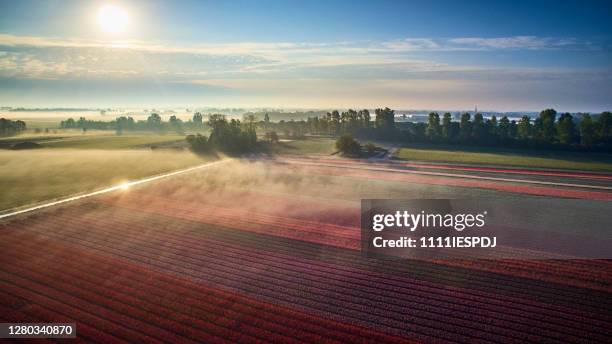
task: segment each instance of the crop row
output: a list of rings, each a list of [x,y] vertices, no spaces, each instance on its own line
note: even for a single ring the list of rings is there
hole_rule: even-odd
[[[437,301],[435,300],[427,300],[427,294],[421,292],[422,296],[418,298],[412,297],[412,299],[406,299],[407,302],[413,302],[417,304],[421,302],[429,303]],[[455,306],[455,309],[448,309],[448,311],[453,312],[458,312],[456,311],[465,312],[469,315],[472,311],[468,309],[457,309]],[[356,286],[359,287],[362,293],[364,288],[366,290],[368,294],[372,293],[372,294],[376,292],[376,288],[371,288],[368,290],[362,286]],[[322,277],[326,278],[329,282],[333,284],[334,282],[330,275],[323,275]],[[395,296],[401,299],[405,295],[399,294]],[[397,302],[390,302],[392,305]],[[486,311],[482,314],[488,314]],[[475,304],[471,306],[476,306]],[[445,309],[440,309],[443,311]],[[441,305],[444,307],[444,304]],[[419,294],[418,292],[415,294]],[[389,302],[389,300],[385,301]]]
[[[113,309],[122,309],[124,313],[131,314],[140,319],[143,316],[136,307],[154,314],[161,314],[166,318],[204,327],[208,325],[197,319],[201,317],[213,323],[240,323],[241,330],[259,333],[261,338],[278,341],[289,341],[280,333],[291,333],[302,340],[317,341],[326,338],[340,338],[349,339],[356,334],[364,338],[376,338],[364,330],[360,331],[353,326],[336,326],[327,320],[315,320],[311,317],[301,316],[288,317],[292,312],[278,312],[278,307],[264,307],[262,303],[249,303],[237,297],[228,298],[222,293],[212,291],[190,283],[183,283],[179,280],[166,278],[158,273],[114,260],[104,259],[60,246],[62,253],[54,256],[49,262],[45,261],[42,265],[24,266],[20,272],[13,269],[13,273],[18,274],[31,271],[35,271],[48,276],[44,277],[39,276],[35,279],[50,285],[59,285],[60,290],[70,290],[71,295],[81,295],[83,299],[103,303],[107,298],[118,303],[105,304]],[[37,248],[28,248],[22,253],[16,253],[12,261],[22,262],[35,255]],[[233,333],[226,330],[223,337],[237,340],[240,330]],[[68,280],[80,289],[66,285],[61,285],[61,279]],[[79,263],[70,263],[75,254],[83,258]],[[185,290],[191,290],[191,299],[185,299]],[[88,265],[95,267],[108,267],[105,269],[95,268],[88,273]],[[269,328],[277,329],[277,334],[264,330]],[[393,338],[379,335],[387,341]],[[152,319],[152,323],[159,323],[159,319]],[[126,302],[133,308],[125,309]],[[164,286],[157,285],[165,279]],[[97,292],[99,296],[92,294],[91,290]],[[175,293],[180,289],[184,293]],[[310,333],[303,331],[310,328]],[[216,332],[222,332],[217,327]]]
[[[208,251],[212,254],[219,249],[223,249],[219,254],[226,255],[230,253],[237,253],[233,258],[240,259],[251,256],[255,256],[255,262],[267,261],[267,264],[274,266],[276,258],[280,258],[293,269],[299,268],[299,259],[288,256],[275,254],[274,252],[263,252],[256,250],[209,238],[200,238],[180,240],[178,235],[156,231],[143,232],[141,228],[127,227],[117,224],[110,226],[105,232],[111,231],[111,236],[117,236],[122,238],[127,242],[138,241],[138,246],[147,243],[153,248],[162,249],[158,245],[163,245],[163,250],[172,250],[181,254],[201,254]],[[337,276],[346,277],[341,273],[346,270],[349,276],[356,273],[368,275],[368,281],[380,279],[389,287],[383,288],[378,284],[374,289],[374,294],[377,289],[383,289],[403,287],[404,281],[393,285],[393,280],[400,277],[383,275],[379,278],[374,274],[363,271],[345,267],[341,265],[331,265],[308,261],[304,273],[313,270],[315,274],[324,269],[333,273],[332,280]],[[426,291],[426,295],[431,296],[440,286],[434,286]],[[452,296],[453,301],[465,293],[454,292]],[[366,287],[371,283],[364,283],[362,278],[355,279]],[[409,290],[412,291],[421,284],[414,286],[410,286]],[[502,309],[507,310],[507,305],[504,301]],[[471,298],[468,302],[474,302],[476,298]]]
[[[57,312],[55,307],[45,306],[29,303],[24,305],[20,305],[16,307],[0,306],[0,319],[4,322],[15,322],[26,323],[30,322],[51,323],[68,323],[77,322],[77,338],[69,340],[72,341],[87,343],[113,343],[121,341],[120,338],[115,336],[110,333],[106,333],[74,318],[74,314],[66,315]],[[0,299],[7,301],[20,299],[26,301],[20,297],[5,291],[11,289],[10,285],[0,282],[1,287],[0,292]],[[29,339],[28,342],[35,342],[46,343],[49,341],[42,339]],[[18,291],[17,294],[23,295],[25,291]]]
[[[121,200],[115,200],[122,204],[130,203],[125,200],[132,201],[145,207],[152,206],[156,207],[161,205],[176,211],[187,208],[190,212],[213,214],[222,214],[231,218],[257,218],[262,212],[272,216],[264,217],[263,223],[269,226],[278,224],[277,216],[281,212],[265,207],[254,212],[241,211],[226,208],[232,206],[216,199],[209,200],[205,198],[198,202],[186,202],[171,196],[162,197],[150,194],[144,190],[139,190],[137,194],[130,197],[121,196]],[[283,203],[283,207],[292,209],[299,208],[308,208],[309,217],[302,213],[297,220],[294,215],[288,216],[285,212],[280,221],[281,225],[290,225],[291,221],[300,220],[298,221],[312,220],[300,223],[315,227],[325,225],[326,233],[334,233],[334,226],[320,219],[322,213],[327,210],[333,212],[337,217],[354,218],[359,222],[359,208],[335,207],[323,210],[321,206],[315,207],[310,203],[302,205],[303,200],[295,200],[295,197],[267,197],[266,201]],[[584,279],[590,276],[595,280],[612,280],[612,270],[606,268],[594,272],[594,265],[590,264],[591,260],[584,260],[580,261],[572,260],[565,261],[561,264],[544,261],[533,262],[522,259],[524,262],[505,260],[502,265],[509,267],[518,263],[522,267],[532,269],[542,268],[537,273],[556,271],[560,272],[567,271],[569,276],[563,276],[564,278],[571,277],[575,278],[580,277]],[[358,224],[351,227],[340,227],[340,234],[349,232],[353,235],[359,231]],[[529,253],[524,250],[517,250],[516,254],[523,258]],[[212,203],[216,206],[210,207],[208,203]],[[242,193],[233,195],[242,197]],[[254,200],[252,194],[249,199]],[[600,261],[595,265],[601,265]],[[270,218],[275,220],[271,223]],[[599,274],[593,276],[595,272]]]
[[[417,333],[424,333],[428,336],[440,339],[456,336],[472,339],[451,332],[461,332],[459,328],[447,325],[440,329],[434,329],[414,322],[422,319],[417,315],[407,314],[400,319],[389,319],[385,311],[377,310],[373,313],[368,307],[354,305],[350,303],[340,302],[332,298],[322,298],[311,297],[312,291],[305,290],[297,285],[287,285],[287,282],[271,281],[262,277],[255,271],[250,271],[250,275],[236,274],[236,271],[213,270],[202,268],[195,270],[196,266],[192,264],[180,265],[175,262],[163,261],[161,257],[152,258],[152,254],[147,255],[142,253],[142,250],[132,247],[128,250],[114,247],[109,244],[104,245],[88,242],[80,242],[86,247],[108,254],[115,254],[139,264],[145,264],[149,267],[201,282],[212,283],[239,290],[271,300],[280,301],[284,304],[307,309],[316,309],[323,310],[323,314],[327,314],[330,310],[345,317],[361,319],[362,323],[390,328],[394,328]],[[71,242],[80,240],[63,238]],[[435,324],[439,326],[443,324]]]
[[[130,209],[136,210],[215,225],[219,225],[262,234],[274,235],[296,240],[300,240],[358,250],[360,245],[358,228],[346,228],[338,229],[338,226],[332,226],[322,223],[309,225],[297,220],[291,218],[276,216],[271,220],[272,216],[264,216],[254,213],[236,212],[230,209],[215,208],[210,210],[206,207],[201,207],[185,205],[178,206],[171,202],[163,203],[121,202],[117,204]],[[482,270],[530,278],[544,278],[557,283],[572,283],[572,285],[601,287],[600,280],[612,280],[608,269],[595,270],[591,267],[586,267],[567,265],[562,262],[518,260],[497,260],[492,262],[487,260],[447,259],[436,263]],[[604,285],[604,290],[611,290]]]
[[[498,319],[500,324],[516,322],[520,325],[509,325],[512,327],[531,326],[532,321],[540,321],[543,325],[538,329],[538,333],[542,333],[544,327],[550,327],[553,331],[552,336],[565,333],[570,336],[576,328],[586,329],[581,324],[586,320],[575,317],[568,321],[564,321],[536,308],[515,311],[512,303],[504,302],[492,306],[482,302],[481,298],[470,297],[458,292],[450,292],[444,293],[444,289],[426,287],[417,282],[405,280],[403,284],[388,283],[386,276],[377,276],[367,275],[368,282],[364,282],[364,277],[362,271],[347,269],[343,270],[337,266],[314,265],[291,257],[280,257],[252,250],[248,250],[211,239],[199,243],[204,245],[196,245],[193,241],[175,243],[171,236],[163,236],[155,239],[149,235],[139,236],[133,234],[127,236],[124,240],[131,241],[138,240],[140,245],[146,245],[154,249],[167,251],[172,248],[174,253],[183,254],[189,257],[202,252],[215,256],[223,256],[225,260],[232,259],[244,262],[258,262],[265,261],[269,269],[277,270],[282,274],[290,274],[282,269],[290,269],[292,274],[303,276],[313,275],[321,278],[329,285],[343,287],[348,284],[346,294],[358,289],[360,293],[366,293],[370,299],[383,298],[391,299],[380,299],[387,304],[396,304],[400,306],[404,303],[428,305],[432,303],[439,302],[437,306],[441,311],[456,312],[468,316],[473,313],[473,316],[485,316],[491,319]],[[524,328],[520,331],[530,332]],[[152,239],[157,242],[151,244]],[[561,325],[555,327],[556,322]],[[396,299],[402,302],[397,304]],[[129,231],[125,229],[123,233]]]
[[[139,244],[152,241],[162,243],[163,247],[154,247],[162,252],[174,246],[180,253],[191,254],[192,251],[196,254],[213,251],[219,247],[223,247],[223,251],[218,253],[221,255],[226,253],[227,245],[220,241],[208,238],[207,241],[213,240],[215,246],[211,247],[205,247],[199,242],[205,238],[201,236],[197,237],[186,238],[179,240],[181,236],[174,234],[168,234],[157,230],[149,231],[138,227],[121,225],[120,223],[105,223],[105,226],[110,229],[105,230],[105,233],[114,228],[114,232],[102,238],[117,236],[127,243],[138,241]],[[258,255],[258,259],[264,260],[268,257],[275,257],[275,252],[268,251]],[[337,274],[346,269],[343,265],[336,265],[331,266],[332,271]],[[394,274],[383,277],[388,281],[392,282],[403,277]],[[368,274],[369,271],[350,269],[347,271],[357,271],[361,274]],[[75,230],[70,235],[78,236],[82,236],[82,232]],[[321,263],[314,261],[317,270],[322,268]],[[288,256],[287,261],[291,262],[299,258]],[[483,294],[479,294],[474,298],[479,299],[483,298]],[[568,313],[567,308],[558,314],[564,314]],[[244,243],[245,239],[239,239],[240,243]],[[313,265],[312,260],[308,260],[308,264]],[[373,278],[372,272],[367,279]],[[519,300],[512,300],[512,304],[516,303]],[[237,258],[241,259],[243,257],[239,254]],[[261,252],[261,249],[251,251]],[[85,222],[83,226],[90,226]],[[404,282],[403,281],[399,283],[400,287]],[[461,292],[465,293],[466,289]],[[503,300],[507,300],[506,296]],[[241,247],[242,250],[246,249]]]
[[[75,223],[69,227],[63,222],[60,227],[64,230],[70,227],[76,230],[80,230],[78,228],[89,227],[93,225],[97,225],[102,226],[108,228],[127,228],[132,227],[140,229],[138,230],[146,231],[146,228],[142,228],[136,223],[125,222],[121,222],[109,223],[109,217],[107,217],[107,220],[100,219],[101,223]],[[80,217],[61,216],[61,218],[69,218],[72,222],[76,221],[80,221]],[[549,294],[555,289],[551,289],[552,286],[548,284],[543,284],[546,288],[546,293]],[[295,254],[297,249],[305,245],[299,245],[301,246],[291,248],[293,254]],[[503,283],[505,285],[512,281],[508,280],[500,280],[499,283]],[[450,270],[445,270],[444,275],[454,272],[451,268]],[[576,296],[572,296],[572,304],[576,304]],[[518,284],[518,288],[525,289],[523,283]],[[45,231],[49,230],[49,223],[46,223],[45,227]],[[355,264],[355,260],[347,262],[353,264]],[[263,248],[266,246],[262,244],[262,245],[257,246]],[[359,263],[369,262],[360,260]],[[167,228],[167,230],[171,231],[171,228]],[[269,244],[269,243],[264,241],[264,244]],[[176,232],[172,235],[178,235]],[[563,298],[570,297],[568,296],[564,296]],[[81,233],[81,235],[85,235],[85,233]],[[58,220],[58,217],[53,218]],[[532,289],[533,286],[528,289]],[[145,232],[149,233],[150,231]],[[395,274],[395,270],[393,273]],[[414,271],[410,271],[411,273]]]
[[[289,289],[295,289],[297,286],[280,282],[283,280],[284,275],[280,273],[272,277],[273,282],[277,285],[281,285],[285,286]],[[386,311],[382,311],[377,313],[378,316],[388,315],[392,315],[394,313],[391,307],[387,301]],[[197,266],[195,262],[190,262],[184,259],[180,263],[181,266],[189,266],[194,272]],[[431,310],[421,309],[423,314],[419,314],[417,318],[427,318],[427,314],[430,314],[430,320],[435,320],[435,318],[431,318]],[[488,329],[486,333],[497,333],[499,332],[504,333],[504,329],[500,328],[493,327]],[[475,320],[481,322],[484,320],[473,319],[468,319],[469,321],[463,322],[462,326],[467,326],[475,324]],[[444,320],[445,327],[453,327],[449,324],[453,323],[454,318],[445,318]],[[223,264],[223,260],[210,263],[212,262],[208,262],[204,265],[211,266],[219,266]],[[349,303],[357,301],[361,301],[358,294],[355,299],[348,300]],[[439,305],[434,304],[430,306],[435,310],[439,309]],[[376,306],[377,302],[370,304],[365,304],[370,308]],[[118,245],[119,243],[108,242],[109,245]],[[297,281],[298,283],[300,282],[303,284],[306,282],[303,278],[301,281]],[[321,284],[325,284],[325,279],[321,279]],[[138,248],[142,253],[142,248],[139,244]],[[131,247],[132,253],[137,247]],[[328,289],[327,294],[334,293]],[[347,304],[339,304],[349,308]],[[342,297],[339,293],[335,297]],[[206,273],[211,273],[211,271],[207,270]],[[227,279],[228,275],[222,276]],[[471,331],[477,332],[476,328]],[[344,290],[345,294],[349,290]],[[386,301],[384,300],[374,300],[377,301]],[[168,254],[164,251],[164,255]],[[146,257],[144,253],[142,257]],[[238,267],[234,267],[234,269],[238,269]],[[306,292],[310,291],[306,288]],[[399,310],[395,311],[399,314]],[[175,263],[175,260],[170,262]],[[330,303],[336,300],[331,300]],[[462,331],[458,331],[458,333]],[[244,270],[243,273],[244,276]],[[414,309],[414,303],[413,306]]]
[[[4,291],[14,296],[24,298],[35,304],[43,306],[48,309],[73,319],[78,319],[78,322],[89,325],[104,332],[128,341],[141,341],[146,340],[155,343],[163,342],[155,337],[150,337],[146,334],[140,331],[134,329],[135,321],[129,321],[127,316],[113,312],[102,307],[95,307],[91,304],[85,301],[80,300],[68,294],[57,291],[28,279],[4,272],[0,274],[0,284],[2,284]],[[158,334],[157,331],[150,330],[153,335]],[[132,324],[132,328],[127,327]],[[166,337],[168,340],[172,338]]]
[[[246,204],[255,205],[256,211],[248,212],[241,211],[243,215],[248,216],[253,213],[275,215],[282,213],[285,218],[289,217],[299,220],[314,220],[314,226],[318,223],[349,225],[358,228],[359,218],[359,208],[354,206],[339,206],[337,200],[331,205],[327,202],[315,202],[307,197],[300,197],[300,195],[274,193],[268,194],[265,189],[255,187],[256,193],[251,187],[249,191],[239,190],[228,191],[228,186],[224,187],[222,197],[199,197],[194,199],[193,195],[175,194],[168,190],[177,189],[179,184],[184,183],[184,180],[170,180],[162,184],[167,189],[153,188],[143,188],[131,193],[121,196],[121,200],[132,200],[138,204],[161,203],[168,205],[179,203],[183,206],[187,206],[195,208],[203,208],[211,205],[218,208],[235,208],[235,199],[240,199]],[[564,278],[570,278],[582,273],[592,274],[593,270],[589,260],[575,261],[571,259],[555,266],[566,268],[568,266],[576,267]],[[523,260],[528,252],[522,250],[516,252]],[[611,269],[599,270],[599,273],[607,273],[610,280]],[[549,271],[555,268],[554,266],[546,266],[544,271],[538,271],[537,273]],[[275,204],[275,207],[261,207],[256,204]],[[606,276],[592,276],[596,279],[606,279]],[[205,212],[210,213],[212,209],[205,208]],[[513,262],[503,262],[507,266]],[[240,212],[234,214],[240,217]],[[539,264],[536,267],[547,263]]]

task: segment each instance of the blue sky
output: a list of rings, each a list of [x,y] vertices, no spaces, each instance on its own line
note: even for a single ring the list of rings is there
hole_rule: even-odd
[[[0,104],[18,106],[255,106],[320,108],[375,107],[454,109],[481,108],[496,110],[537,110],[551,106],[563,111],[599,111],[612,109],[612,1],[216,1],[50,1],[0,1]],[[102,30],[96,18],[99,8],[111,3],[126,12],[129,19],[125,30],[114,34]]]

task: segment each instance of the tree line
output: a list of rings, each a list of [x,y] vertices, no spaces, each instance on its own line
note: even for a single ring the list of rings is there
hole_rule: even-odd
[[[81,117],[77,120],[70,118],[60,123],[60,128],[65,128],[80,129],[84,131],[91,129],[100,130],[115,130],[118,135],[122,134],[126,131],[153,131],[162,133],[172,131],[176,132],[180,134],[184,134],[186,130],[196,130],[204,128],[203,117],[201,113],[195,113],[190,120],[184,121],[174,115],[170,117],[167,122],[163,121],[160,115],[156,113],[151,113],[146,120],[135,121],[133,117],[127,116],[122,116],[110,121],[99,121],[91,120]]]
[[[282,133],[286,136],[291,137],[300,137],[306,134],[325,135],[335,136],[349,133],[352,134],[365,134],[373,128],[389,129],[394,127],[394,111],[388,108],[375,109],[375,117],[373,122],[369,109],[356,110],[350,109],[344,112],[340,112],[336,110],[328,112],[324,115],[320,116],[309,117],[305,120],[296,121],[294,120],[286,121],[282,120],[275,123],[270,122],[267,112],[264,116],[264,120],[259,122],[261,127],[266,131],[273,130]]]
[[[427,123],[409,122],[395,122],[395,111],[388,108],[375,109],[373,121],[368,110],[349,110],[345,112],[333,111],[321,117],[310,117],[304,121],[294,121],[271,123],[265,119],[259,123],[266,131],[275,130],[291,137],[299,137],[308,134],[339,136],[349,134],[359,138],[409,142],[438,143],[536,148],[575,149],[612,151],[612,113],[606,112],[597,115],[585,114],[573,115],[569,113],[558,114],[554,109],[542,110],[535,119],[525,115],[517,121],[504,116],[499,119],[494,115],[486,119],[482,113],[473,114],[461,113],[459,121],[455,121],[450,113],[445,113],[441,116],[436,112],[429,113]]]
[[[0,118],[0,137],[16,135],[26,130],[26,124],[24,121],[18,120],[13,121],[13,120],[2,118]]]
[[[349,134],[361,139],[374,139],[401,142],[419,142],[533,148],[573,149],[607,151],[612,151],[612,115],[609,111],[597,115],[583,114],[573,115],[569,113],[558,114],[553,108],[544,110],[534,119],[526,115],[517,120],[511,120],[506,116],[485,118],[482,113],[462,113],[457,122],[450,113],[439,114],[435,112],[430,113],[426,123],[408,122],[395,122],[395,111],[387,107],[376,109],[372,115],[368,109],[327,112],[323,115],[316,115],[305,120],[295,120],[272,122],[268,113],[264,114],[263,119],[259,120],[252,114],[246,114],[241,122],[235,119],[229,120],[224,115],[210,115],[208,122],[204,124],[202,114],[198,113],[194,114],[191,120],[185,121],[173,116],[165,123],[157,113],[152,114],[145,120],[136,121],[131,117],[120,117],[110,122],[86,120],[83,116],[77,120],[69,119],[61,123],[62,128],[100,129],[104,130],[113,129],[119,134],[128,131],[142,130],[162,132],[173,131],[182,134],[188,130],[197,131],[208,125],[212,131],[209,138],[193,136],[190,140],[198,140],[196,146],[216,147],[229,151],[238,151],[252,146],[256,140],[257,131],[263,132],[267,141],[278,142],[279,133],[291,138],[300,138],[306,135],[317,135],[338,136]]]
[[[480,113],[476,113],[473,117],[468,113],[462,114],[459,122],[452,121],[450,113],[446,113],[440,118],[439,114],[434,112],[429,114],[427,123],[411,123],[406,125],[410,138],[414,141],[475,144],[497,146],[495,145],[541,148],[573,148],[588,149],[597,148],[609,150],[612,146],[612,113],[604,112],[595,117],[588,114],[580,114],[575,117],[569,113],[558,114],[554,109],[547,109],[540,112],[538,116],[533,120],[528,116],[522,116],[518,122],[505,116],[498,120],[494,115],[487,119]]]

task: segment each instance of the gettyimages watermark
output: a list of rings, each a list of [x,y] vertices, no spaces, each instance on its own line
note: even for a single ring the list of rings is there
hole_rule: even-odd
[[[612,227],[609,215],[612,211],[611,202],[599,202],[593,207],[595,201],[536,198],[505,200],[436,199],[396,200],[372,199],[362,200],[361,219],[361,251],[366,257],[424,259],[612,259],[612,234],[608,229]]]

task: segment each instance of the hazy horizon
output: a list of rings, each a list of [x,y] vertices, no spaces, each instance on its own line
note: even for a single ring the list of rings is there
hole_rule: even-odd
[[[95,106],[73,107],[69,106],[43,107],[10,106],[5,104],[0,104],[0,115],[12,113],[14,118],[36,117],[42,114],[49,113],[58,113],[69,115],[72,113],[87,112],[99,113],[101,111],[106,111],[108,116],[112,116],[115,112],[120,114],[141,112],[145,115],[151,112],[159,112],[160,115],[176,113],[188,113],[203,112],[204,114],[217,112],[228,112],[231,110],[241,113],[252,112],[269,112],[298,113],[332,111],[346,111],[350,109],[357,110],[366,109],[372,112],[376,109],[386,107],[385,105],[377,106],[355,107],[336,107],[318,108],[298,107],[288,108],[263,106],[261,107],[242,107],[226,106],[222,105],[218,106],[156,106],[158,107],[147,106],[120,107],[114,106]],[[453,113],[474,112],[476,108],[467,109],[413,108],[391,108],[398,115],[405,113],[425,113],[434,112],[443,113],[448,112]],[[481,113],[506,113],[529,114],[536,114],[546,109],[522,109],[502,110],[477,108],[477,111]],[[546,107],[555,109],[559,113],[586,113],[597,114],[610,110],[594,111],[572,111],[551,107]],[[26,117],[22,114],[28,114]]]

